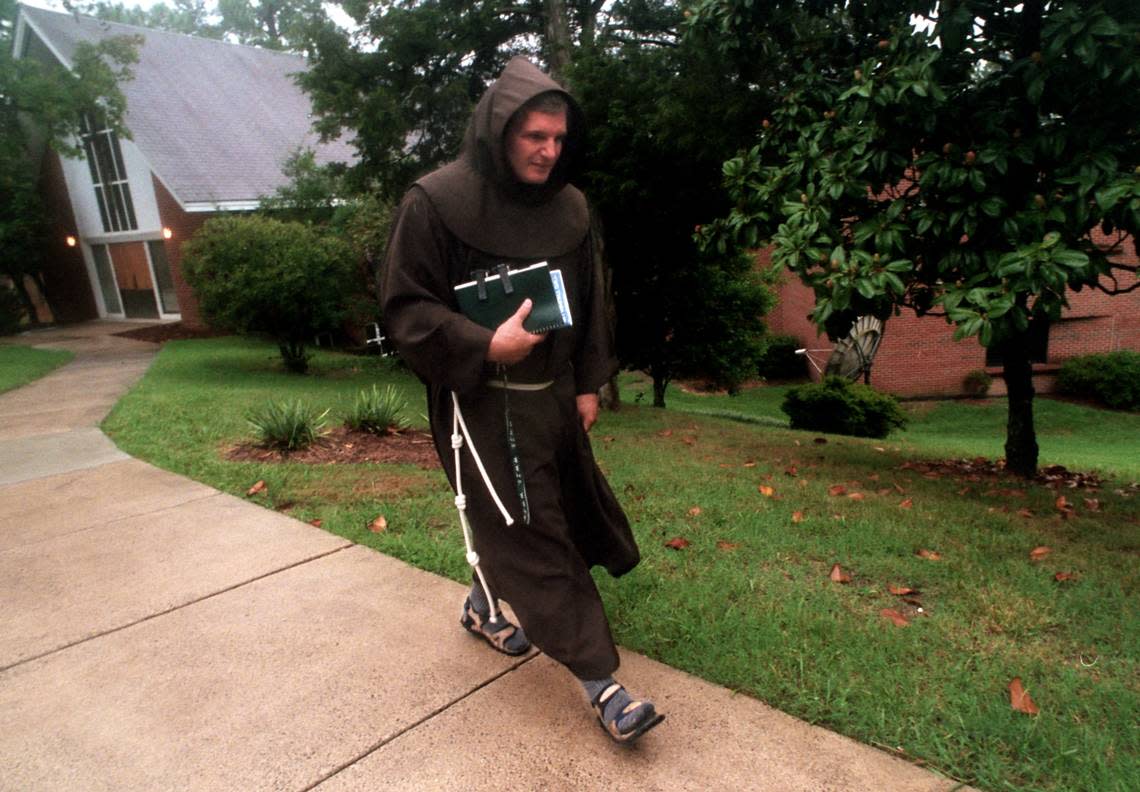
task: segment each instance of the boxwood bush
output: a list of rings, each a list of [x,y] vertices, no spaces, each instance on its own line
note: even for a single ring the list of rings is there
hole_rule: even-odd
[[[213,326],[237,332],[267,334],[276,341],[287,369],[302,373],[308,369],[308,357],[305,348],[318,333],[335,330],[344,317],[355,266],[354,252],[343,240],[298,222],[285,222],[253,215],[219,217],[208,220],[184,247],[183,273],[199,298],[201,310]]]
[[[1140,353],[1125,350],[1109,353],[1084,356],[1070,359],[1063,364],[1057,379],[1057,387],[1060,392],[1070,395],[1096,399],[1113,409],[1132,410],[1140,409]]]
[[[841,377],[828,377],[819,383],[812,383],[789,389],[781,408],[791,418],[791,428],[857,436],[879,438],[886,437],[893,428],[903,428],[907,420],[895,397],[876,391],[869,386],[853,383]]]

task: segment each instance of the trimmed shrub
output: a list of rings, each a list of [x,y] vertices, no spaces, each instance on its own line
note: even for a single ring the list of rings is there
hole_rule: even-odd
[[[405,430],[410,426],[410,422],[403,414],[407,407],[407,402],[396,388],[390,384],[381,390],[375,384],[369,389],[359,392],[353,406],[346,419],[345,424],[353,429],[366,431],[375,434],[393,433]]]
[[[276,341],[287,369],[303,374],[309,366],[305,348],[317,334],[335,330],[343,318],[354,279],[355,256],[346,242],[298,222],[283,222],[255,215],[242,217],[220,217],[209,220],[184,247],[183,273],[198,297],[203,314],[217,327],[241,333],[265,333]]]
[[[966,374],[963,380],[963,389],[966,394],[979,397],[986,395],[993,383],[993,378],[983,370],[979,369],[975,369]]]
[[[806,358],[795,353],[802,346],[798,338],[788,335],[773,335],[768,338],[766,347],[758,367],[758,374],[768,380],[795,380],[804,378],[808,375]]]
[[[827,377],[823,382],[808,384],[789,389],[781,408],[790,418],[792,428],[856,436],[879,438],[886,437],[893,428],[903,428],[907,420],[895,397],[876,391],[869,386],[853,383],[840,377]]]
[[[281,401],[271,401],[248,414],[246,420],[253,429],[258,442],[266,447],[292,451],[307,447],[323,433],[328,409],[318,414],[315,408],[308,406],[299,399]]]
[[[1140,353],[1124,350],[1110,353],[1084,356],[1070,359],[1063,364],[1057,378],[1057,388],[1061,393],[1086,398],[1095,398],[1113,409],[1130,410],[1140,409]]]

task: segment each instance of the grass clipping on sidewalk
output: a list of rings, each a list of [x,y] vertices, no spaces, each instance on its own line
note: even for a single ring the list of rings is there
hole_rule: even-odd
[[[1077,467],[1066,454],[1096,454],[1100,477],[1058,478],[1051,487],[1004,476],[982,461],[935,465],[947,452],[985,447],[973,433],[993,423],[1005,404],[940,406],[912,408],[910,430],[886,441],[829,437],[682,411],[734,409],[770,418],[778,412],[779,388],[766,397],[757,390],[738,399],[670,396],[674,408],[663,411],[631,404],[604,416],[591,434],[596,455],[632,522],[644,556],[640,567],[619,581],[596,574],[618,640],[622,645],[981,788],[1028,790],[1130,790],[1140,762],[1140,491],[1130,483],[1135,461],[1113,448],[1136,448],[1140,416],[1041,402],[1038,411],[1044,461]],[[300,397],[329,412],[330,426],[344,419],[360,389],[391,384],[422,414],[424,397],[415,379],[386,360],[318,353],[309,377],[282,373],[272,347],[249,341],[216,339],[169,343],[141,382],[117,407],[103,427],[128,452],[456,580],[470,579],[444,474],[411,465],[230,462],[224,449],[249,439],[242,417],[249,405],[271,397]],[[626,377],[622,390],[635,391],[640,380]]]

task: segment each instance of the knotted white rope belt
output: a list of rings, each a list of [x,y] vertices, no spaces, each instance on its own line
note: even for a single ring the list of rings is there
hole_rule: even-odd
[[[495,602],[479,563],[480,559],[475,549],[470,524],[466,514],[466,497],[463,491],[460,452],[465,442],[489,494],[502,515],[507,525],[512,525],[514,521],[494,487],[473,442],[462,413],[456,393],[452,390],[453,416],[451,443],[454,454],[456,495],[455,502],[459,515],[466,548],[466,560],[473,569],[484,591],[490,610],[490,621],[498,624],[498,615]],[[508,406],[506,410],[506,425],[514,472],[524,513],[524,521],[529,524],[529,508]],[[490,380],[486,383],[489,387],[520,391],[541,391],[553,385],[553,381],[538,383],[509,383],[505,377],[501,380]]]

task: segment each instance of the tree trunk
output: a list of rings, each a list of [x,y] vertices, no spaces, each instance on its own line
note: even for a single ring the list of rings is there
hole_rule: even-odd
[[[659,368],[653,367],[650,372],[653,382],[653,406],[657,408],[665,408],[665,394],[669,379],[661,374]]]
[[[1003,349],[1003,377],[1007,387],[1008,409],[1007,434],[1005,449],[1007,470],[1025,478],[1036,476],[1039,449],[1036,441],[1033,417],[1033,407],[1034,389],[1032,379],[1032,364],[1029,357],[1027,333],[1008,340]]]
[[[14,277],[11,280],[19,298],[24,307],[28,320],[29,324],[33,329],[40,325],[35,303],[32,298],[22,277]]]
[[[565,70],[571,59],[570,52],[570,37],[569,22],[566,10],[565,0],[544,0],[544,5],[546,17],[545,32],[549,55],[549,68],[550,76],[561,85],[565,85]]]
[[[594,270],[601,274],[603,281],[604,303],[604,311],[610,335],[611,347],[615,344],[614,334],[616,329],[616,305],[613,294],[612,283],[612,273],[605,255],[604,231],[601,219],[591,204],[590,211],[591,239],[593,258],[599,264]],[[604,409],[617,412],[620,408],[620,394],[616,373],[600,390],[600,406]]]

